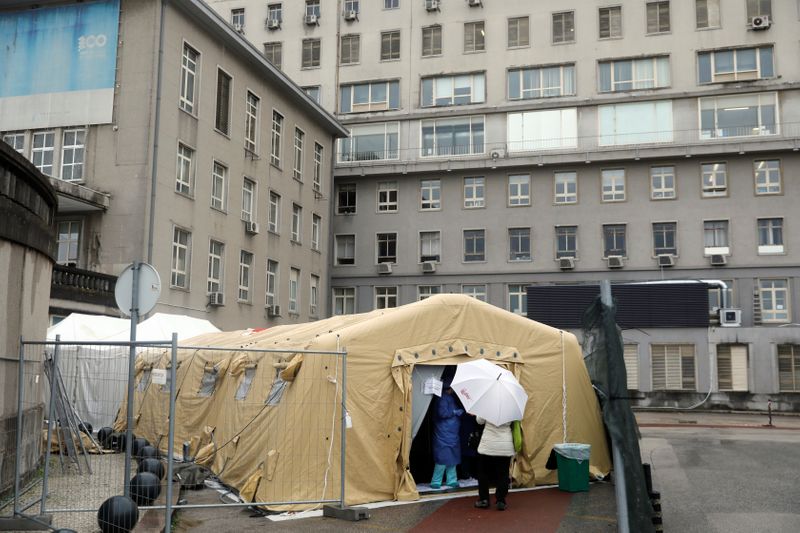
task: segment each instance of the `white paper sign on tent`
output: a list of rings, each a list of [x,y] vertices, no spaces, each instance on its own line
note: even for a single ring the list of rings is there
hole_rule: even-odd
[[[442,381],[434,377],[429,377],[424,383],[423,389],[423,393],[430,395],[432,394],[438,396],[436,397],[441,397],[442,391],[443,386]]]
[[[166,385],[167,381],[167,369],[151,369],[151,383],[158,385]]]

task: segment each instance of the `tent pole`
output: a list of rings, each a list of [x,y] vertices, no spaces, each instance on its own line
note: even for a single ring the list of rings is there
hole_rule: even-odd
[[[347,356],[346,351],[337,357],[342,357],[342,378],[341,409],[341,427],[340,431],[341,435],[340,466],[341,470],[340,475],[340,507],[344,509],[345,503],[345,482],[346,430],[347,422],[346,399],[346,386],[347,374],[346,370]],[[339,337],[337,334],[337,351],[341,350]]]

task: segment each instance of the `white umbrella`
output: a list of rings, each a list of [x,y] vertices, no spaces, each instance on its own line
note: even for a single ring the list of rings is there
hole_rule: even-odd
[[[458,365],[451,387],[461,400],[467,412],[481,417],[495,425],[501,425],[516,420],[521,420],[528,399],[528,395],[511,372],[496,365],[484,359],[479,359]]]

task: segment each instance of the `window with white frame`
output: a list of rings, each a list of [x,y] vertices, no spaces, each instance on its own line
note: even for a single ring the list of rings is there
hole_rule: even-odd
[[[386,181],[377,183],[377,211],[380,213],[393,213],[398,211],[398,181]]]
[[[508,310],[513,313],[525,316],[527,315],[527,286],[523,284],[508,284]]]
[[[231,24],[237,31],[242,33],[244,32],[245,16],[245,8],[237,8],[235,9],[231,9]]]
[[[384,0],[384,9],[395,9],[399,8],[399,0]]]
[[[280,209],[281,199],[280,195],[272,191],[271,190],[269,198],[268,227],[269,232],[279,233],[280,227]]]
[[[315,68],[320,66],[321,48],[321,38],[309,38],[304,40],[303,38],[302,45],[301,68]]]
[[[675,166],[657,166],[650,168],[651,199],[656,200],[676,199],[675,172]]]
[[[509,238],[509,261],[532,261],[531,250],[531,229],[526,227],[527,228],[509,228],[508,232]]]
[[[25,133],[5,133],[2,137],[3,142],[7,144],[13,149],[22,155],[24,153],[25,137]]]
[[[309,97],[317,103],[321,103],[321,87],[318,85],[314,86],[309,86],[303,87],[303,89]]]
[[[670,86],[670,61],[668,56],[606,61],[599,62],[598,92],[615,92],[666,87]]]
[[[729,243],[729,222],[726,220],[709,220],[703,222],[704,234],[704,255],[721,254],[727,254],[730,252]]]
[[[461,286],[461,293],[481,301],[486,302],[487,300],[487,288],[485,284],[465,284]]]
[[[639,387],[638,382],[639,367],[638,362],[638,344],[624,344],[623,349],[623,354],[626,373],[626,384],[628,390],[638,390]]]
[[[697,56],[698,62],[698,83],[703,84],[760,79],[774,77],[773,46],[768,46],[728,49],[698,52]]]
[[[312,250],[319,250],[320,248],[321,221],[321,217],[315,214],[312,217],[311,240],[311,246]]]
[[[485,253],[485,230],[481,229],[477,229],[473,230],[464,230],[463,234],[464,242],[464,251],[463,262],[481,262],[486,260]]]
[[[789,285],[787,279],[761,279],[759,282],[759,292],[762,322],[789,322],[791,314],[790,315]]]
[[[720,280],[725,284],[726,288],[724,289],[717,285],[708,285],[709,310],[710,314],[715,314],[720,308],[727,307],[735,307],[734,292],[734,280],[726,279],[728,280]]]
[[[720,28],[720,0],[695,0],[696,27],[698,29]]]
[[[436,262],[440,261],[441,247],[441,233],[438,231],[423,231],[419,233],[420,245],[420,262],[432,261]]]
[[[258,153],[259,112],[260,106],[260,99],[253,93],[247,90],[246,98],[245,133],[245,149],[254,154]]]
[[[268,15],[267,20],[272,21],[282,22],[282,3],[275,3],[273,4],[268,4]]]
[[[577,203],[578,199],[577,182],[577,172],[554,172],[554,204],[572,204]]]
[[[323,146],[315,142],[314,149],[314,168],[312,188],[316,191],[321,191],[322,186],[323,164],[323,158],[324,150]]]
[[[227,175],[228,171],[227,167],[214,160],[212,170],[211,204],[212,208],[223,211],[226,209]]]
[[[39,171],[48,176],[53,176],[55,132],[51,131],[38,131],[33,133],[31,153],[31,162]]]
[[[295,314],[299,313],[299,288],[300,270],[295,268],[290,268],[289,285],[289,306],[288,308],[290,313]]]
[[[197,89],[197,83],[198,67],[200,55],[195,49],[184,43],[183,48],[181,72],[181,79],[179,104],[180,108],[190,113],[194,113],[195,100]]]
[[[191,258],[191,232],[176,226],[173,229],[171,271],[171,278],[170,285],[173,287],[189,289],[189,281]]]
[[[777,349],[778,362],[779,388],[779,392],[800,392],[800,344],[778,344]]]
[[[454,75],[440,76],[423,78],[421,84],[421,99],[420,106],[425,107],[437,107],[461,105],[481,103],[485,102],[486,89],[485,84],[485,73],[481,73]]]
[[[215,127],[218,131],[227,135],[230,133],[230,111],[231,97],[232,77],[222,70],[218,69],[217,77],[216,100]]]
[[[467,53],[481,52],[485,51],[485,25],[483,21],[479,21],[477,22],[469,22],[464,24],[464,52]]]
[[[57,234],[57,263],[61,265],[76,267],[78,266],[80,249],[80,241],[81,225],[80,221],[62,221],[58,223]]]
[[[530,174],[522,174],[520,175],[508,175],[508,206],[525,206],[530,205]]]
[[[193,194],[194,177],[194,157],[195,151],[179,141],[177,149],[176,187],[176,192],[190,196]]]
[[[609,7],[603,7],[599,8],[598,18],[599,22],[599,38],[603,39],[618,38],[622,37],[622,6],[613,6]]]
[[[717,371],[717,382],[719,391],[748,391],[748,352],[747,345],[737,344],[718,344],[716,347]]]
[[[653,390],[696,390],[695,367],[695,346],[691,344],[651,344],[651,377]]]
[[[777,93],[758,93],[750,94],[699,98],[701,130],[700,139],[752,136],[774,135],[778,133],[777,100]]]
[[[304,141],[305,134],[301,129],[295,127],[294,142],[294,154],[293,177],[301,182],[303,178]]]
[[[417,287],[417,300],[420,301],[428,298],[435,295],[441,294],[441,289],[442,289],[440,285],[421,285]]]
[[[279,263],[276,261],[268,259],[266,267],[266,281],[265,304],[267,307],[271,307],[277,304],[277,294],[279,271]]]
[[[222,292],[223,283],[224,251],[224,243],[210,239],[209,249],[208,264],[207,293],[218,292]]]
[[[312,16],[321,17],[320,0],[306,0],[305,12],[306,16]]]
[[[340,65],[347,65],[360,63],[360,35],[357,34],[341,35],[340,58]]]
[[[755,193],[758,195],[765,195],[780,194],[782,191],[781,166],[779,160],[755,160],[754,166]]]
[[[345,214],[356,214],[357,191],[355,183],[341,183],[336,185],[336,214],[342,215]]]
[[[627,256],[626,245],[626,224],[605,224],[603,227],[604,251],[604,258],[607,258],[611,256]]]
[[[360,0],[344,0],[344,8],[345,12],[354,12],[358,13],[360,9]]]
[[[677,226],[676,222],[652,223],[654,250],[654,256],[665,255],[677,255],[677,246],[676,242]]]
[[[256,182],[247,178],[243,178],[242,195],[242,202],[241,219],[247,222],[256,221]]]
[[[398,301],[398,290],[396,286],[390,286],[386,287],[375,287],[375,309],[384,309],[397,307]]]
[[[472,155],[484,153],[484,117],[480,116],[445,119],[437,119],[423,120],[421,124],[422,148],[421,157],[442,156]]]
[[[355,314],[355,287],[337,287],[333,289],[333,315],[340,315]]]
[[[319,294],[320,280],[319,276],[313,275],[313,273],[310,277],[309,298],[309,315],[312,317],[316,317],[318,314],[319,300]]]
[[[421,210],[437,210],[441,209],[441,181],[438,179],[434,179],[430,180],[420,180],[420,198],[421,202],[420,207]]]
[[[746,0],[747,22],[749,23],[752,18],[755,17],[772,16],[772,0]]]
[[[605,169],[601,171],[601,183],[602,195],[601,197],[603,202],[613,202],[624,201],[626,197],[625,169]]]
[[[355,265],[355,235],[351,234],[346,235],[335,235],[335,246],[336,250],[335,265],[339,266],[344,265]]]
[[[391,80],[341,85],[340,90],[340,113],[356,113],[395,110],[400,108],[399,80]]]
[[[61,179],[65,181],[81,181],[83,178],[83,173],[85,150],[85,142],[86,130],[81,128],[79,129],[67,129],[63,131],[62,142]]]
[[[438,56],[442,54],[442,27],[439,25],[432,25],[434,26],[422,27],[422,57]]]
[[[466,177],[464,180],[464,208],[481,208],[485,207],[485,177]]]
[[[394,31],[381,32],[381,46],[380,57],[381,61],[397,60],[400,59],[400,30],[392,30]]]
[[[555,226],[556,248],[556,259],[567,258],[573,258],[577,257],[577,236],[578,226]]]
[[[253,254],[242,249],[240,252],[239,272],[238,289],[238,301],[249,303],[251,302],[251,296],[252,278],[251,274],[253,265]]]
[[[567,12],[553,13],[552,18],[552,42],[555,44],[559,43],[574,42],[575,40],[575,16],[574,11],[569,11]]]
[[[530,45],[529,17],[525,16],[523,17],[517,17],[508,19],[507,39],[507,44],[508,48],[526,47]]]
[[[378,233],[376,237],[376,241],[377,263],[397,263],[397,233],[393,232],[387,232],[385,233]]]
[[[297,243],[301,242],[302,228],[302,207],[296,204],[293,204],[292,209],[292,223],[291,240]]]
[[[673,109],[671,100],[650,102],[636,102],[598,106],[600,136],[599,143],[602,146],[640,144],[673,142]]]
[[[284,117],[276,111],[273,111],[271,139],[271,163],[279,167],[281,163],[281,142],[283,129]]]
[[[758,238],[758,252],[760,255],[777,254],[781,254],[785,252],[784,248],[783,227],[784,223],[783,218],[760,218],[757,220]]]
[[[508,94],[509,100],[544,98],[563,96],[571,96],[576,94],[575,71],[575,64],[566,64],[562,65],[519,68],[509,69],[507,74]]]
[[[364,124],[350,127],[350,137],[339,139],[339,162],[358,161],[369,161],[392,160],[399,158],[398,142],[399,134],[399,122]]]
[[[278,69],[282,68],[282,42],[268,42],[264,44],[264,54],[267,60]]]
[[[728,192],[727,183],[727,163],[706,163],[701,165],[702,197],[710,197],[727,196]]]
[[[507,114],[507,130],[508,148],[510,152],[518,152],[557,149],[573,147],[577,147],[577,108],[558,109],[511,113]]]
[[[646,7],[647,15],[647,34],[665,33],[670,31],[670,2],[667,0],[649,0]]]

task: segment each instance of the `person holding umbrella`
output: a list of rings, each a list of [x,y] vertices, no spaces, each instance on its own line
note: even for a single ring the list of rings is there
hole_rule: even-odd
[[[478,508],[489,508],[489,488],[491,483],[496,484],[495,496],[497,509],[501,511],[505,510],[507,505],[506,498],[509,488],[509,474],[510,460],[515,454],[510,422],[498,426],[480,417],[476,417],[476,422],[480,425],[485,425],[478,449],[477,470],[479,499],[474,505]]]

